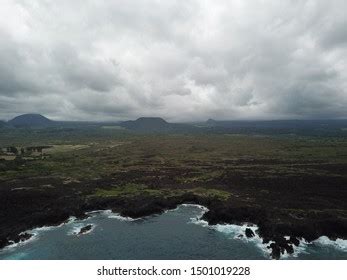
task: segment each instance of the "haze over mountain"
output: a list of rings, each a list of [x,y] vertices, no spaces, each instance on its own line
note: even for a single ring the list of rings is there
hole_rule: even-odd
[[[0,122],[0,129],[15,129],[23,127],[28,128],[52,128],[56,131],[69,131],[74,130],[92,131],[100,133],[106,128],[110,128],[119,126],[125,129],[118,132],[127,132],[143,133],[186,134],[204,133],[219,134],[228,134],[279,135],[288,135],[333,136],[347,136],[347,120],[343,119],[339,120],[287,120],[255,121],[221,120],[208,119],[204,122],[176,123],[168,122],[162,118],[158,117],[141,117],[135,120],[131,120],[122,122],[98,122],[94,120],[90,120],[86,122],[64,121],[53,121],[40,114],[25,114],[16,117],[8,122]]]
[[[165,130],[170,128],[170,124],[168,123],[163,119],[158,117],[141,117],[134,121],[129,121],[121,122],[120,125],[125,128],[133,130],[144,131],[158,131]]]
[[[25,114],[18,116],[9,121],[8,122],[9,125],[17,127],[42,127],[49,126],[53,125],[54,122],[47,118],[39,114]]]
[[[158,117],[141,117],[134,121],[125,121],[120,123],[120,126],[130,130],[141,132],[194,132],[198,130],[198,128],[194,126],[189,124],[177,123],[170,123],[168,122],[162,118]]]
[[[209,118],[211,119],[208,119],[205,123],[206,125],[211,126],[215,126],[217,123],[217,121],[213,119]]]

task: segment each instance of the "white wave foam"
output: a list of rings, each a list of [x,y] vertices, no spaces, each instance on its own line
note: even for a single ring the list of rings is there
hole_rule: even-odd
[[[179,210],[179,208],[180,206],[175,207],[177,208],[165,210],[163,213],[165,214],[170,212],[174,212],[178,210]]]
[[[108,212],[104,214],[106,214],[108,218],[113,219],[117,219],[123,221],[133,221],[138,220],[141,218],[136,219],[128,217],[122,216],[118,213],[114,213],[110,210],[105,210]]]
[[[10,250],[15,248],[19,246],[22,246],[31,242],[38,240],[40,233],[43,232],[49,231],[63,226],[68,224],[72,224],[76,219],[76,217],[72,216],[68,219],[68,220],[58,225],[54,226],[47,226],[39,227],[25,231],[19,234],[24,234],[26,233],[31,234],[31,237],[23,241],[18,241],[20,242],[16,243],[13,241],[9,241],[13,243],[9,245],[2,249],[1,251],[6,250]]]
[[[262,251],[266,257],[269,257],[270,250],[266,247],[270,244],[268,243],[263,243],[263,239],[257,234],[258,230],[258,226],[253,224],[248,224],[246,223],[241,225],[231,224],[219,224],[211,226],[209,227],[214,229],[216,229],[215,230],[223,233],[232,239],[239,239],[243,241],[244,242],[252,243]],[[249,238],[246,236],[245,232],[247,228],[251,229],[253,231],[254,235],[253,237]]]
[[[88,225],[86,224],[79,224],[81,223],[74,225],[74,227],[69,231],[68,235],[81,235],[80,233],[82,228],[83,228]],[[82,235],[88,234],[94,230],[95,226],[96,225],[92,224],[90,225],[92,226],[90,230],[83,232]]]
[[[307,246],[311,243],[306,242],[303,238],[298,238],[298,239],[300,242],[298,246],[296,246],[293,244],[294,251],[293,254],[288,254],[285,250],[285,253],[281,255],[281,258],[285,259],[298,258],[300,254],[309,254],[307,251]],[[288,240],[291,238],[288,236],[283,237],[287,240]]]
[[[201,205],[195,204],[182,204],[177,207],[191,207],[198,208],[200,211],[200,213],[195,217],[190,218],[190,223],[193,223],[198,224],[204,226],[208,226],[208,225],[207,221],[201,219],[205,213],[209,211],[209,209]]]
[[[21,233],[22,234],[28,233],[33,235],[31,237],[23,241],[18,241],[20,242],[16,243],[15,242],[11,240],[9,242],[13,243],[9,245],[2,249],[1,249],[0,253],[2,251],[13,250],[18,247],[27,244],[36,240],[37,240],[37,234],[32,233],[28,231]]]
[[[68,225],[74,223],[77,219],[76,217],[72,216],[68,218],[68,220],[58,225],[51,226],[47,226],[39,227],[26,231],[28,233],[35,235],[39,234],[41,232],[49,231],[54,229],[59,228],[65,225]]]
[[[244,224],[240,225],[230,224],[225,224],[209,225],[207,221],[201,219],[203,214],[196,217],[191,218],[189,222],[218,231],[223,233],[227,236],[232,239],[239,239],[245,242],[251,242],[255,244],[258,248],[262,250],[265,256],[270,257],[271,250],[267,248],[273,241],[270,240],[269,243],[263,243],[263,239],[257,234],[258,226],[253,224]],[[303,239],[299,239],[300,242],[298,246],[293,245],[294,249],[294,253],[292,254],[285,253],[281,255],[281,258],[287,259],[288,258],[297,258],[301,254],[309,254],[308,250],[308,245],[313,244],[320,246],[331,246],[338,250],[345,252],[347,252],[347,240],[341,239],[332,240],[325,236],[321,236],[321,237],[311,243],[306,241]],[[255,234],[255,236],[251,238],[247,238],[245,233],[246,228],[250,228]],[[289,240],[290,236],[285,236],[286,239]]]
[[[184,204],[180,204],[178,207],[182,206],[185,207],[195,207],[205,211],[206,211],[210,210],[206,207],[202,205],[189,203],[182,203]]]
[[[75,225],[68,233],[68,235],[77,235],[80,231],[80,229],[84,226],[80,225]]]
[[[88,215],[102,214],[106,212],[108,213],[109,212],[113,212],[110,210],[93,210],[95,211],[91,211],[84,213]]]
[[[87,212],[86,214],[94,216],[98,215],[102,215],[107,217],[108,218],[113,219],[117,219],[123,221],[132,221],[139,220],[142,218],[138,218],[136,219],[128,217],[122,216],[118,213],[115,213],[111,210],[94,210],[96,211]]]
[[[131,221],[140,220],[140,218],[136,219],[128,217],[121,216],[120,214],[114,213],[109,215],[108,214],[108,218],[113,219],[117,219],[123,221]]]
[[[322,236],[312,242],[314,244],[321,246],[331,246],[335,248],[344,252],[347,252],[347,240],[338,238],[339,239],[333,240],[330,239],[326,236]]]
[[[190,223],[198,225],[209,228],[222,233],[232,239],[239,239],[245,242],[251,242],[255,244],[258,248],[262,250],[267,257],[269,254],[269,249],[267,248],[268,244],[264,244],[262,239],[257,233],[258,229],[257,225],[251,224],[244,224],[240,225],[232,224],[223,224],[209,225],[207,221],[201,219],[204,214],[210,210],[204,206],[193,204],[184,204],[181,206],[192,206],[197,207],[202,210],[200,214],[196,217],[190,218]],[[251,238],[246,238],[245,232],[248,227],[254,232],[255,236]]]

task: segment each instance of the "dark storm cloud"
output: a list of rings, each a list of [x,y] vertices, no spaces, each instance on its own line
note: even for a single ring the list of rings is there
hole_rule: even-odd
[[[56,119],[91,120],[115,120],[156,115],[172,120],[194,120],[211,118],[224,119],[252,119],[346,117],[345,109],[347,105],[347,40],[345,12],[347,3],[341,0],[325,1],[321,0],[283,1],[258,0],[204,1],[195,0],[179,1],[157,1],[153,0],[133,1],[81,1],[42,1],[4,0],[0,12],[0,119],[6,119],[20,113],[39,112]]]

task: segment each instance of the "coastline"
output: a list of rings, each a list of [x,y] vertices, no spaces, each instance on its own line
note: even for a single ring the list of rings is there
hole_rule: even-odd
[[[283,246],[283,250],[275,251],[271,244],[276,242],[273,240],[267,241],[259,235],[259,228],[257,225],[248,223],[238,224],[229,224],[225,223],[221,224],[209,224],[209,222],[203,219],[205,214],[209,212],[209,209],[203,205],[190,203],[178,204],[175,208],[163,210],[161,213],[155,213],[150,215],[134,218],[123,216],[119,213],[113,212],[112,209],[96,210],[86,212],[84,218],[78,219],[76,217],[72,216],[58,225],[48,225],[27,230],[21,233],[31,235],[27,239],[16,242],[9,240],[10,244],[0,249],[0,251],[10,250],[38,239],[40,232],[47,231],[69,224],[78,223],[69,234],[78,236],[88,234],[94,230],[96,226],[95,224],[86,224],[82,222],[86,222],[95,215],[104,215],[111,219],[116,219],[123,221],[131,222],[145,218],[149,218],[156,215],[161,215],[171,211],[175,211],[182,207],[198,207],[201,211],[201,215],[195,217],[191,217],[189,222],[203,227],[207,227],[214,230],[228,235],[232,234],[231,238],[241,240],[245,242],[251,242],[262,251],[267,258],[272,259],[287,259],[293,257],[297,257],[299,253],[304,252],[307,245],[318,243],[322,245],[328,245],[340,250],[347,251],[347,239],[342,239],[332,240],[325,236],[322,236],[310,242],[303,239],[300,239],[298,244],[293,244],[288,236],[282,237],[288,242],[286,243],[293,246],[293,251],[288,252]],[[250,237],[246,235],[246,230],[250,230],[255,234]],[[280,253],[274,256],[278,252]]]
[[[257,225],[260,237],[267,243],[274,240],[272,249],[275,258],[291,249],[292,244],[299,244],[302,239],[311,242],[322,236],[327,236],[332,240],[347,239],[347,211],[346,206],[347,164],[342,157],[339,162],[325,153],[317,153],[317,150],[326,149],[335,153],[336,149],[344,151],[344,141],[337,141],[301,139],[256,138],[248,136],[156,136],[142,136],[130,137],[126,145],[112,148],[115,142],[107,143],[98,143],[87,149],[60,153],[41,161],[17,161],[6,163],[6,171],[0,180],[0,248],[9,245],[9,241],[19,239],[18,235],[26,230],[49,225],[58,225],[73,216],[79,219],[85,218],[87,212],[99,209],[110,209],[114,212],[133,219],[155,214],[159,214],[182,203],[192,203],[206,206],[209,210],[203,217],[210,225],[223,224],[241,225],[245,223]],[[298,146],[303,145],[305,152],[297,158]],[[275,151],[282,151],[281,156]]]

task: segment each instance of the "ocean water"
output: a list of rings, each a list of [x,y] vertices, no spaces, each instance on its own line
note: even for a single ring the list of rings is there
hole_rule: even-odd
[[[109,211],[100,211],[92,213],[90,218],[82,221],[72,219],[68,222],[58,227],[46,227],[29,231],[35,235],[28,241],[3,249],[0,253],[0,259],[146,259],[269,259],[269,251],[258,236],[250,239],[241,236],[247,226],[225,225],[208,226],[206,222],[199,219],[206,209],[196,205],[181,205],[177,209],[169,211],[163,214],[135,220],[122,217]],[[345,240],[338,240],[334,242],[324,237],[310,244],[301,243],[295,254],[290,256],[284,256],[284,259],[347,259],[347,244]],[[91,231],[82,235],[77,235],[80,229],[89,224],[94,226]],[[255,231],[257,226],[251,226]]]

